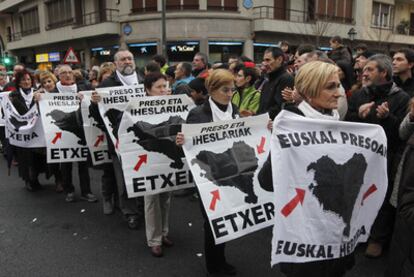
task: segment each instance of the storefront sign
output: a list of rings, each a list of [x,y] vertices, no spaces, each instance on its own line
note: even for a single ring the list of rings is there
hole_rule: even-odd
[[[100,53],[100,55],[105,56],[111,55],[111,51],[109,50],[102,50],[98,53]]]
[[[47,62],[49,61],[49,57],[47,53],[42,53],[44,54],[36,54],[36,63],[40,63]]]
[[[60,60],[60,53],[58,52],[51,52],[47,55],[49,55],[49,61],[52,62],[59,62]]]

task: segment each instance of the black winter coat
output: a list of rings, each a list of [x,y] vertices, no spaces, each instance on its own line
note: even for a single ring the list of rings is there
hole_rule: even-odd
[[[407,79],[404,83],[398,76],[394,76],[394,81],[398,87],[399,87],[407,93],[411,97],[413,97],[414,95],[414,78],[411,78]]]
[[[391,82],[384,85],[378,86],[373,86],[365,87],[352,95],[348,103],[348,111],[346,117],[347,121],[371,123],[373,124],[377,124],[383,127],[388,141],[388,157],[389,161],[392,161],[394,156],[397,152],[402,152],[404,145],[399,136],[399,127],[407,112],[407,106],[410,98],[406,92],[405,92],[394,83]],[[384,102],[388,101],[389,110],[390,112],[388,117],[384,119],[379,119],[376,115],[376,108]],[[364,119],[359,118],[358,113],[360,106],[367,103],[371,102],[374,101],[375,103],[368,116]]]
[[[348,64],[352,64],[352,56],[349,49],[348,48],[344,46],[341,46],[336,49],[332,50],[329,54],[329,58],[336,62],[344,62]]]
[[[284,100],[281,93],[284,88],[288,87],[293,88],[294,80],[292,76],[282,67],[269,74],[269,80],[263,85],[258,113],[259,114],[265,113],[269,113],[270,118],[273,120],[276,116],[283,108]]]
[[[388,264],[384,277],[410,277],[414,276],[414,181],[414,136],[413,134],[407,142],[407,150],[403,164],[401,179],[398,194],[398,204],[393,236],[390,249]]]

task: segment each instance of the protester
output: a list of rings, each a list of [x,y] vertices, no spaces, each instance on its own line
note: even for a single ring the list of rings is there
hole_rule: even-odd
[[[42,189],[42,185],[38,182],[38,175],[46,170],[46,158],[44,154],[41,150],[41,148],[28,148],[13,146],[9,147],[13,147],[18,165],[19,176],[25,181],[25,187],[28,191],[33,192]],[[33,83],[34,85],[34,77],[27,71],[24,69],[16,72],[14,81],[16,85],[15,90],[9,94],[9,97],[13,106],[20,115],[26,114],[35,104]]]
[[[126,191],[121,162],[118,158],[112,141],[108,139],[108,151],[112,159],[112,163],[106,163],[102,165],[103,173],[101,180],[103,201],[103,214],[108,215],[113,214],[115,202],[118,202],[121,211],[127,222],[130,229],[138,229],[143,220],[143,197],[129,199]],[[100,83],[98,87],[99,88],[137,85],[143,82],[143,78],[136,71],[136,67],[133,54],[129,51],[121,48],[114,56],[114,60],[116,68],[112,75]],[[95,104],[100,100],[99,95],[93,94],[92,100]],[[96,104],[92,110],[99,119],[100,115]],[[106,128],[101,119],[99,123],[102,128]],[[107,139],[109,138],[108,130],[106,130]]]
[[[40,89],[34,92],[34,98],[36,102],[40,101],[41,97],[43,93],[57,93],[58,91],[56,87],[57,79],[54,74],[48,71],[43,71],[45,72],[40,73],[39,77]],[[61,169],[60,170],[61,163],[52,163],[47,165],[47,169],[49,173],[55,177],[55,192],[60,193],[64,191],[63,184]]]
[[[3,91],[5,86],[6,86],[7,82],[7,73],[2,71],[0,71],[0,91]]]
[[[205,75],[208,70],[208,59],[206,54],[199,52],[200,53],[196,53],[193,59],[192,64],[192,73],[193,77],[203,77],[203,75]]]
[[[398,128],[406,113],[409,96],[392,81],[392,62],[389,56],[378,54],[369,58],[363,70],[362,79],[363,88],[352,95],[349,101],[349,107],[346,119],[350,121],[377,124],[383,127],[387,138],[388,179],[388,188],[385,200],[373,225],[371,232],[371,236],[365,253],[367,257],[377,258],[382,255],[383,248],[389,241],[392,234],[395,210],[390,204],[389,200],[393,187],[395,172],[402,154],[404,145],[399,136]]]
[[[96,88],[98,84],[98,80],[99,68],[98,66],[93,66],[88,75],[88,79],[92,88]]]
[[[206,88],[205,85],[205,79],[203,78],[194,78],[188,85],[190,89],[190,91],[189,95],[197,106],[201,105],[206,101],[208,97],[208,93]]]
[[[411,99],[409,111],[400,126],[399,131],[400,137],[403,141],[408,139],[406,148],[399,168],[401,171],[395,186],[393,193],[395,199],[392,204],[396,206],[396,217],[394,231],[390,247],[390,251],[388,255],[388,264],[384,276],[387,277],[401,277],[412,276],[414,272],[413,269],[414,253],[412,250],[414,246],[414,223],[413,219],[414,209],[414,189],[413,185],[414,171],[412,170],[414,163],[414,101]]]
[[[179,94],[177,91],[180,85],[185,84],[187,84],[193,80],[195,78],[191,75],[192,67],[190,63],[181,62],[183,63],[179,63],[176,67],[175,74],[175,82],[172,86],[172,93],[175,94]]]
[[[144,75],[146,75],[150,73],[154,73],[162,71],[161,70],[161,69],[158,63],[153,61],[150,62],[145,65],[144,71]]]
[[[264,54],[262,65],[264,66],[264,70],[268,77],[268,81],[263,85],[258,113],[269,113],[270,118],[272,119],[280,112],[285,101],[282,96],[282,90],[287,87],[293,87],[293,77],[287,73],[283,65],[283,53],[281,49],[277,48],[268,48]]]
[[[170,88],[174,85],[175,81],[175,75],[176,65],[172,65],[174,66],[169,66],[165,73],[166,78],[167,76],[168,87]]]
[[[168,66],[166,58],[162,55],[155,55],[152,57],[152,61],[156,62],[159,66],[160,67],[160,71],[162,74],[166,74],[165,73],[169,66]]]
[[[342,38],[338,36],[335,36],[331,38],[329,42],[332,49],[328,56],[335,62],[342,61],[351,65],[352,63],[352,54],[348,48],[343,45]]]
[[[116,70],[109,66],[105,67],[101,67],[98,74],[98,79],[97,77],[98,84],[97,86],[102,83],[102,82],[108,78],[114,73],[114,71]]]
[[[235,84],[237,89],[234,94],[232,99],[232,103],[237,106],[240,113],[242,117],[254,115],[257,113],[259,107],[260,101],[260,92],[255,89],[254,85],[258,77],[257,69],[253,68],[243,68],[238,71],[235,81]]]
[[[412,97],[414,96],[414,79],[412,75],[412,72],[414,64],[414,50],[406,48],[398,50],[393,57],[393,68],[394,82],[402,89]]]
[[[80,91],[90,90],[91,88],[87,86],[76,83],[74,73],[72,69],[69,65],[63,65],[59,67],[58,75],[60,81],[56,85],[57,90],[61,93],[72,93],[76,94]],[[79,183],[81,190],[81,199],[90,202],[97,202],[97,198],[92,194],[90,186],[90,181],[89,170],[87,161],[83,161],[81,162],[77,162],[79,178]],[[66,202],[75,202],[75,189],[72,180],[72,169],[73,163],[71,162],[61,163],[61,169],[63,180],[62,184],[66,195]],[[81,118],[80,116],[76,118],[80,119],[79,120],[78,124],[82,126]]]
[[[337,71],[337,67],[331,64],[319,61],[306,63],[299,71],[295,78],[295,86],[298,92],[302,97],[303,101],[298,106],[288,105],[283,108],[296,114],[312,119],[319,119],[336,121],[339,120],[338,105],[338,100],[341,95],[339,91],[340,83]],[[280,265],[281,271],[289,277],[330,277],[334,276],[337,277],[344,276],[345,272],[353,266],[354,262],[354,257],[352,253],[351,255],[340,258],[315,262],[299,263],[283,263]],[[267,184],[266,190],[273,191],[273,183],[271,161],[270,155],[258,177],[261,184]]]
[[[231,100],[235,89],[233,76],[228,70],[218,69],[212,72],[206,81],[206,87],[210,96],[205,103],[191,110],[187,118],[187,124],[214,122],[233,119],[237,117],[237,107],[231,104]],[[219,244],[216,245],[205,209],[200,200],[201,209],[204,221],[204,242],[206,266],[209,274],[235,275],[236,271],[235,267],[227,263],[225,256],[225,243]],[[178,133],[176,140],[177,145],[183,145],[185,139],[183,133]]]
[[[153,195],[144,195],[145,205],[145,222],[147,241],[148,246],[151,248],[151,252],[154,257],[163,257],[162,245],[169,247],[173,246],[173,242],[168,238],[169,226],[169,213],[171,198],[171,192],[166,192]],[[148,96],[157,96],[168,95],[167,82],[166,76],[158,72],[159,73],[152,73],[145,76],[144,85],[146,92]]]
[[[12,91],[16,90],[16,85],[17,85],[15,81],[17,73],[24,70],[25,68],[24,64],[20,63],[18,63],[14,65],[13,70],[13,76],[11,81],[4,86],[3,91]]]

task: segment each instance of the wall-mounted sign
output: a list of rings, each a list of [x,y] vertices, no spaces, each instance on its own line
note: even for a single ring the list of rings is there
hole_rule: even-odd
[[[36,63],[41,63],[48,62],[49,60],[49,58],[48,53],[45,53],[41,54],[36,54]]]
[[[99,52],[101,56],[107,56],[111,55],[111,51],[109,50],[102,50]]]
[[[126,23],[123,27],[123,33],[127,36],[131,34],[132,32],[132,26],[128,23]]]
[[[51,52],[47,55],[49,55],[49,62],[59,62],[60,60],[60,53],[58,52]]]

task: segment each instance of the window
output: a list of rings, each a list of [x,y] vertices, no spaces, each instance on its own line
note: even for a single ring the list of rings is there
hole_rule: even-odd
[[[309,19],[313,20],[317,18],[329,21],[345,23],[353,23],[353,0],[309,0],[308,5]]]
[[[207,0],[207,9],[210,10],[232,11],[238,11],[237,0]]]
[[[166,9],[167,11],[178,10],[190,10],[199,9],[199,0],[166,0]],[[157,1],[155,0],[133,0],[132,3],[132,12],[140,12],[157,11]]]
[[[133,0],[132,3],[132,12],[144,12],[153,11],[157,11],[157,0]]]
[[[36,6],[36,8],[25,11],[20,14],[19,21],[20,19],[21,32],[22,36],[28,35],[40,32],[39,23],[38,9]]]
[[[55,28],[71,24],[73,23],[72,10],[72,1],[70,0],[53,0],[55,1],[50,1],[46,3],[47,7],[48,21],[48,28]]]
[[[374,27],[387,28],[392,28],[393,14],[393,6],[391,5],[385,4],[383,3],[373,2],[372,18],[371,25]]]

